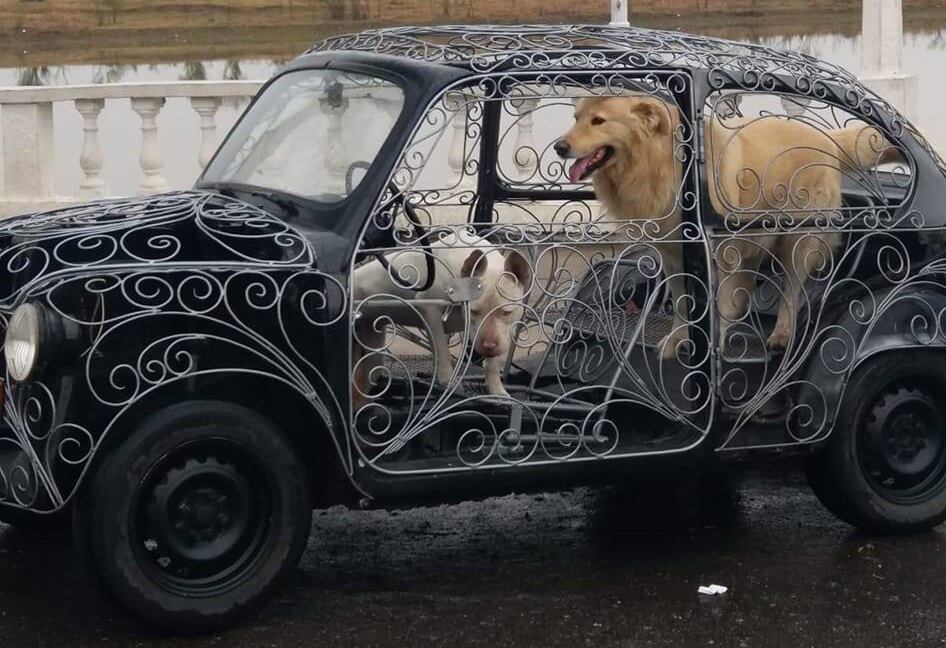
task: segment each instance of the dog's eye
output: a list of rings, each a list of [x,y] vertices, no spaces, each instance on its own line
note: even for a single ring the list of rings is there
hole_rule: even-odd
[[[508,307],[503,307],[501,310],[502,315],[507,316],[512,315],[514,311],[514,307],[510,306],[506,306]]]
[[[600,125],[605,123],[607,121],[603,118],[604,117],[596,116],[591,119],[591,124],[595,126]]]
[[[481,314],[482,310],[480,307],[471,307],[470,309],[470,313],[475,316],[477,316]]]

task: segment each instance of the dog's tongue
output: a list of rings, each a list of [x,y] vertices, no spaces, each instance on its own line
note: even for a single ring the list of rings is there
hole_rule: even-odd
[[[579,183],[581,180],[585,172],[592,162],[594,157],[594,153],[581,158],[577,159],[568,171],[569,180],[573,183]]]

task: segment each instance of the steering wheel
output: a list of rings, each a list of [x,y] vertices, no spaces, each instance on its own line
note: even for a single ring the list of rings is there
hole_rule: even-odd
[[[401,278],[398,272],[392,272],[387,258],[380,252],[373,254],[380,264],[384,267],[393,281],[403,288],[419,292],[427,291],[431,286],[435,277],[435,266],[430,243],[430,233],[423,224],[413,204],[407,201],[404,193],[400,191],[392,181],[387,187],[393,197],[390,204],[403,210],[411,226],[414,240],[419,243],[426,262],[426,275],[423,284],[418,287],[408,280]],[[353,177],[358,169],[367,171],[370,167],[370,163],[365,161],[356,161],[347,168],[345,179],[346,195],[350,194],[354,188]],[[385,222],[377,224],[382,228],[393,227],[394,214],[390,213]]]

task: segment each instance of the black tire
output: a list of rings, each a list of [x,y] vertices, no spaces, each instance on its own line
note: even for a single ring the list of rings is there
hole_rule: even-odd
[[[943,368],[946,357],[935,352],[890,351],[867,361],[856,370],[846,386],[834,429],[825,446],[810,458],[807,467],[808,481],[817,496],[827,509],[846,522],[866,531],[885,533],[908,533],[928,530],[946,520],[946,372]]]
[[[131,614],[162,628],[179,633],[206,632],[232,623],[260,606],[295,566],[305,548],[311,525],[311,505],[305,467],[290,443],[271,422],[250,410],[227,403],[202,401],[168,407],[145,421],[103,460],[76,506],[74,534],[81,553],[91,559],[99,581]]]

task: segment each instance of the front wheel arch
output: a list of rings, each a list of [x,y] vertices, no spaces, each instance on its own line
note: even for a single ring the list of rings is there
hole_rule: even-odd
[[[152,391],[130,404],[108,423],[107,434],[100,440],[81,480],[66,503],[70,504],[84,489],[88,480],[104,459],[146,420],[160,410],[180,404],[194,402],[222,402],[249,409],[269,420],[286,435],[296,448],[308,468],[313,502],[316,506],[356,502],[360,496],[353,487],[338,447],[332,436],[332,422],[326,421],[306,398],[283,382],[261,375],[234,372],[176,380]]]
[[[233,622],[263,602],[286,576],[305,548],[311,511],[305,467],[290,440],[268,419],[245,407],[222,401],[193,400],[166,407],[147,417],[99,464],[73,508],[74,538],[87,567],[117,601],[143,620],[175,632],[207,631]],[[212,537],[192,536],[174,542],[174,535],[183,532],[174,521],[184,502],[198,534],[210,533]],[[184,560],[198,561],[186,569],[210,569],[207,575],[191,572],[181,577],[173,568]],[[195,538],[221,554],[209,558],[200,554],[205,548]],[[157,538],[154,551],[141,541],[146,538]],[[174,557],[165,564],[155,557],[166,554]],[[204,511],[209,505],[216,512],[205,519]],[[206,579],[215,579],[214,589],[207,589]],[[168,491],[164,499],[158,497],[158,490]],[[230,504],[245,499],[244,506]],[[215,562],[227,558],[225,567]],[[221,512],[233,519],[221,519]]]

